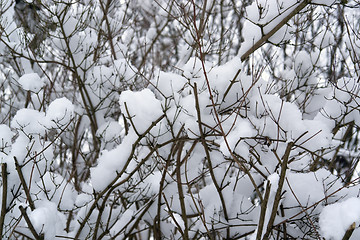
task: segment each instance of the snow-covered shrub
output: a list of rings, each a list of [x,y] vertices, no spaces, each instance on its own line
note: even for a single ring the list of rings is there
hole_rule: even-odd
[[[358,33],[359,3],[355,1],[302,1],[298,0],[216,1],[185,0],[161,1],[112,1],[12,1],[0,0],[0,99],[0,121],[1,196],[0,233],[4,239],[280,239],[356,239],[360,236],[359,223],[358,147],[360,119],[359,110],[359,65],[360,41]],[[27,22],[12,19],[22,9]]]

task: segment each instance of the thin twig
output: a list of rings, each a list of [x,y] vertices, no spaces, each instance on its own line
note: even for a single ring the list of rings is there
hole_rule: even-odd
[[[322,202],[323,201],[334,195],[343,189],[348,187],[352,184],[357,182],[358,180],[359,182],[360,177],[359,177],[339,188],[335,191],[321,199],[308,207],[307,207],[296,214],[280,222],[273,227],[280,225],[289,221],[292,219],[293,219],[301,214],[305,211],[311,208],[316,206]]]
[[[222,193],[221,188],[217,182],[213,169],[209,147],[205,140],[205,135],[202,128],[202,124],[200,108],[197,89],[197,85],[198,84],[194,83],[194,89],[195,105],[197,113],[199,131],[202,144],[203,145],[206,156],[207,161],[209,165],[209,172],[215,187],[219,195],[219,197],[221,201],[224,213],[224,216],[227,221],[229,220],[228,216],[227,209],[224,197]]]
[[[173,210],[172,212],[171,207],[169,203],[166,198],[165,194],[163,193],[162,192],[163,198],[164,199],[167,209],[168,207],[168,212],[170,216],[174,222],[182,236],[184,236],[184,233],[180,225],[173,214]]]
[[[291,192],[294,197],[301,208],[303,209],[306,216],[309,222],[316,233],[318,239],[321,240],[320,235],[316,229],[316,228],[314,224],[306,210],[304,210],[304,208],[301,203],[291,186],[289,182],[287,177],[284,179],[286,179],[287,185],[288,185]]]
[[[39,235],[36,231],[33,225],[32,224],[31,220],[30,220],[28,215],[27,214],[26,209],[22,206],[20,204],[19,208],[21,213],[24,218],[24,219],[27,224],[29,229],[35,238],[37,240],[43,240],[44,238],[43,234]]]
[[[119,182],[118,181],[126,170],[127,167],[130,163],[133,158],[136,148],[141,141],[150,131],[153,127],[165,117],[165,115],[162,115],[152,123],[146,131],[138,137],[136,141],[132,144],[132,148],[128,158],[125,164],[122,169],[113,180],[104,190],[97,194],[96,198],[93,203],[90,207],[89,210],[84,218],[80,224],[79,228],[75,236],[75,239],[79,238],[80,235],[88,220],[93,212],[96,208],[98,204],[98,202],[102,200],[106,202],[107,197],[104,199],[101,198],[106,194],[109,196],[110,194],[107,192],[111,192],[116,188],[122,184],[130,179],[140,167],[153,153],[153,151],[150,152],[137,166],[125,179]],[[173,139],[169,141],[162,144],[164,145],[168,144],[174,141]]]
[[[266,232],[263,237],[263,240],[265,240],[269,239],[269,236],[273,228],[273,223],[274,223],[278,207],[281,199],[281,195],[283,186],[285,179],[287,167],[287,164],[289,159],[290,153],[294,143],[293,142],[289,142],[282,158],[282,162],[281,169],[280,178],[278,184],[277,193],[276,191],[274,202],[269,221],[268,222],[267,228]]]
[[[184,223],[184,227],[183,238],[184,239],[186,240],[189,239],[189,235],[188,222],[186,214],[186,208],[184,198],[185,198],[182,186],[181,173],[181,154],[183,150],[184,144],[184,142],[180,140],[179,147],[176,159],[176,175],[178,192],[179,196],[179,200],[181,209],[181,216]]]
[[[20,166],[18,161],[16,157],[14,155],[15,167],[17,172],[19,176],[20,181],[27,198],[27,200],[29,203],[30,209],[33,211],[35,208],[35,206],[30,194],[30,192],[28,188],[23,174],[21,170],[21,166]]]
[[[228,141],[224,130],[222,126],[220,118],[217,111],[215,102],[214,97],[212,93],[212,88],[211,88],[209,79],[206,71],[205,62],[205,56],[202,50],[201,38],[200,37],[195,19],[196,19],[196,16],[194,16],[194,27],[197,33],[197,38],[196,40],[199,47],[199,51],[202,68],[204,74],[205,80],[209,94],[209,96],[211,103],[212,108],[214,112],[215,118],[225,142],[227,148],[233,160],[237,163],[241,170],[242,170],[248,175],[250,180],[254,187],[258,195],[262,202],[262,197],[261,193],[258,188],[255,181],[246,167],[233,153],[233,151],[230,146]],[[192,0],[192,2],[194,6],[194,15],[195,13],[195,2]]]
[[[259,220],[258,229],[257,233],[256,240],[260,240],[262,235],[263,227],[266,213],[267,205],[269,199],[271,184],[269,180],[267,182],[265,194],[262,202],[261,205],[260,219]]]
[[[7,201],[7,163],[2,163],[1,165],[2,189],[2,202],[1,206],[0,225],[0,236],[2,237],[3,230],[5,217],[7,210],[7,205],[6,207]]]

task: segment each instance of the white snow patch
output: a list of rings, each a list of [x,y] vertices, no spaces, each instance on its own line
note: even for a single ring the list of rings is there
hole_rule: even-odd
[[[54,121],[60,124],[64,125],[68,123],[74,115],[74,106],[67,98],[63,97],[63,98],[56,99],[52,102],[50,104],[47,111],[46,116],[50,121]]]
[[[358,225],[360,222],[360,198],[356,198],[352,197],[342,202],[335,203],[327,206],[323,209],[320,215],[319,222],[321,235],[327,239],[341,240],[343,237],[346,231],[354,221]]]
[[[105,142],[113,141],[115,139],[119,137],[120,137],[121,132],[123,129],[123,128],[118,122],[114,121],[110,121],[101,125],[97,131],[96,135],[99,136],[101,136]]]
[[[161,105],[160,101],[156,99],[154,94],[150,89],[145,89],[138,92],[129,91],[125,91],[121,93],[120,98],[121,111],[126,115],[126,117],[131,117],[134,124],[134,128],[140,133],[144,132],[149,128],[153,121],[154,121],[158,118],[163,114]],[[128,111],[130,116],[127,116]]]
[[[315,4],[319,4],[329,6],[333,5],[336,1],[334,0],[312,0],[311,2]]]
[[[0,148],[4,148],[5,147],[10,146],[12,141],[11,140],[14,134],[8,126],[4,124],[0,124]]]
[[[280,179],[279,175],[276,173],[274,173],[268,176],[268,181],[270,181],[271,185],[271,190],[272,192],[276,192],[278,188],[279,179]]]
[[[27,109],[23,108],[23,109],[18,110],[11,122],[11,127],[17,129],[24,131],[27,134],[44,134],[45,132],[44,122],[45,118],[45,113],[41,112],[31,109]]]
[[[294,65],[294,69],[299,77],[305,77],[309,76],[313,66],[311,59],[310,54],[305,51],[301,51],[296,55]]]
[[[37,73],[29,73],[24,75],[18,79],[18,81],[23,89],[26,90],[34,92],[39,92],[44,85],[44,81],[41,79]]]
[[[118,172],[122,170],[126,163],[131,153],[132,145],[136,140],[137,138],[136,134],[131,130],[128,135],[125,136],[121,144],[114,149],[109,151],[105,150],[101,153],[101,155],[98,160],[99,164],[95,167],[90,169],[91,173],[91,178],[93,187],[96,191],[100,191],[104,189],[107,185],[111,183],[116,176]]]
[[[57,207],[55,203],[43,200],[36,203],[36,209],[29,214],[30,219],[34,227],[38,233],[40,232],[44,234],[45,239],[55,239],[57,235],[66,235],[64,230],[66,226],[66,220],[65,216],[61,213],[57,211]]]

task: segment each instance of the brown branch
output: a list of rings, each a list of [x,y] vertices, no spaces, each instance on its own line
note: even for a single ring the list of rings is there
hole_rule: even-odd
[[[30,220],[28,214],[27,216],[26,209],[22,206],[20,204],[19,208],[21,213],[24,218],[24,219],[27,224],[29,229],[35,238],[37,240],[43,240],[44,238],[43,234],[39,235],[36,231]]]
[[[135,234],[130,233],[136,228],[136,227],[141,220],[143,216],[147,213],[148,213],[148,210],[151,206],[154,201],[155,197],[150,199],[141,207],[143,208],[140,209],[135,213],[133,215],[129,224],[126,225],[115,234],[112,239],[118,239],[118,237],[123,231],[124,233],[125,240],[126,239],[137,239],[131,236]],[[100,238],[95,238],[98,240],[103,238],[98,237]],[[131,222],[135,222],[131,224],[131,227],[130,224]],[[129,230],[126,229],[129,227]],[[104,234],[101,235],[104,236]]]
[[[356,223],[354,223],[356,222],[352,223],[345,233],[342,239],[342,240],[346,240],[350,239],[351,236],[356,227]]]
[[[267,182],[265,194],[263,200],[261,204],[260,218],[259,221],[258,230],[256,238],[256,240],[260,240],[261,238],[266,213],[267,205],[269,199],[271,184],[269,180]]]
[[[259,40],[247,51],[241,56],[241,61],[245,61],[249,56],[250,55],[263,45],[263,44],[281,28],[294,16],[298,13],[309,4],[310,1],[309,0],[305,0],[299,4],[294,10],[281,21],[268,33],[266,34]]]
[[[3,230],[5,217],[7,210],[7,205],[6,207],[7,201],[7,163],[2,163],[1,166],[2,187],[2,202],[1,206],[0,225],[0,236],[2,237]]]
[[[215,187],[219,195],[222,205],[225,219],[228,221],[229,220],[227,210],[226,203],[224,197],[222,193],[222,189],[221,188],[217,182],[213,169],[209,148],[208,144],[207,144],[205,139],[205,135],[202,128],[202,124],[200,108],[197,89],[197,85],[198,84],[194,83],[194,89],[195,105],[197,113],[199,131],[202,144],[203,145],[206,156],[207,161],[209,165],[209,172]]]
[[[176,159],[176,173],[177,185],[178,189],[179,199],[181,210],[181,216],[183,220],[184,224],[183,240],[184,239],[186,240],[189,239],[188,226],[188,222],[186,214],[186,208],[184,200],[185,197],[183,192],[181,176],[181,154],[184,146],[184,142],[182,141],[180,141],[180,145],[178,151],[178,153]]]
[[[161,35],[161,34],[168,25],[169,21],[170,23],[170,18],[167,18],[166,22],[163,25],[160,29],[156,29],[157,34],[156,34],[147,50],[145,44],[145,50],[146,50],[143,57],[141,62],[137,68],[140,72],[140,70],[145,64],[148,59],[147,58],[148,55],[152,50],[155,45],[155,44],[159,39]],[[171,10],[173,6],[173,2],[171,2],[170,8],[168,11],[168,15],[171,16]]]
[[[167,208],[168,208],[168,212],[170,216],[174,222],[182,236],[184,236],[184,233],[180,225],[173,214],[173,210],[172,212],[171,207],[169,203],[166,198],[164,193],[162,193],[163,197],[164,200]]]
[[[28,188],[23,174],[21,170],[21,166],[20,166],[18,161],[16,157],[14,155],[15,167],[17,172],[19,176],[20,181],[26,196],[27,200],[29,203],[30,209],[33,211],[35,208],[35,206],[30,194],[30,192]]]
[[[209,240],[214,240],[214,238],[211,233],[206,223],[205,213],[204,208],[199,198],[198,201],[196,201],[194,195],[191,190],[191,185],[189,182],[187,171],[187,165],[185,162],[185,177],[187,184],[189,188],[188,192],[194,204],[194,206],[203,225],[206,230]]]
[[[136,134],[136,135],[141,136],[141,135],[136,128],[136,127],[132,119],[133,117],[132,115],[131,117],[127,104],[127,102],[124,102],[125,109],[128,116],[128,118]]]
[[[162,238],[161,227],[161,223],[160,219],[161,213],[161,203],[162,195],[158,193],[157,208],[157,213],[155,217],[154,216],[154,221],[153,232],[155,239],[160,239]],[[176,153],[178,146],[177,142],[174,142],[171,147],[171,149],[167,159],[166,160],[165,165],[163,169],[162,175],[159,186],[159,193],[162,193],[164,188],[165,188],[165,184],[166,174],[170,165],[171,159],[172,159],[172,155]],[[182,130],[183,132],[184,124],[180,129],[178,133],[175,137],[176,140],[180,137]]]
[[[112,55],[115,60],[117,59],[116,53],[113,41],[113,37],[112,35],[110,22],[108,18],[108,13],[111,2],[111,0],[109,0],[106,2],[106,6],[104,6],[103,1],[99,1],[101,9],[103,12],[103,21],[105,20],[106,25],[107,29],[107,36],[109,43]]]
[[[275,219],[279,203],[280,203],[282,190],[285,179],[287,167],[287,165],[289,158],[291,150],[294,144],[293,142],[289,142],[282,158],[282,162],[281,169],[280,178],[278,184],[277,192],[276,192],[273,206],[269,221],[268,222],[267,228],[266,232],[263,237],[263,240],[269,239],[269,236],[273,228],[273,224]]]

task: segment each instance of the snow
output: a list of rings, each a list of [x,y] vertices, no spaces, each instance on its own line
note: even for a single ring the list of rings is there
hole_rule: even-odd
[[[332,118],[337,118],[342,116],[343,115],[343,111],[345,111],[338,102],[337,100],[333,99],[326,101],[325,105],[322,109],[323,112],[328,116]]]
[[[92,201],[92,197],[91,194],[82,193],[80,194],[76,197],[75,204],[77,206],[83,206],[90,203]]]
[[[253,1],[251,5],[246,7],[246,13],[247,21],[245,21],[242,31],[245,40],[242,44],[238,55],[242,55],[254,45],[263,36],[270,32],[276,26],[287,16],[299,5],[301,1],[291,0],[260,0],[256,1]],[[285,25],[276,32],[269,40],[277,44],[284,40],[290,39],[289,28]]]
[[[282,27],[281,27],[274,35],[269,38],[269,41],[275,44],[278,44],[286,40],[289,40],[291,36],[289,33],[289,29],[291,29],[292,28],[286,25]]]
[[[75,193],[71,183],[60,175],[56,173],[46,172],[42,178],[42,179],[37,182],[34,192],[39,192],[41,193],[41,189],[47,189],[47,195],[53,203],[57,203],[57,208],[63,210],[71,210],[74,204],[76,197],[76,193]],[[42,193],[40,196],[44,199],[47,197]]]
[[[63,97],[64,98],[58,98],[51,102],[46,113],[46,116],[49,120],[62,125],[66,125],[71,120],[74,115],[74,110],[75,108],[73,104],[67,98]]]
[[[132,145],[137,139],[136,134],[131,130],[128,135],[125,136],[122,143],[112,150],[108,151],[109,150],[104,150],[98,160],[98,166],[91,168],[91,177],[93,186],[96,191],[100,191],[104,189],[116,176],[118,171],[121,171],[123,167],[127,164],[127,161],[130,156]]]
[[[314,43],[321,49],[331,46],[335,43],[335,40],[333,35],[332,35],[330,31],[325,30],[319,34],[316,38]]]
[[[41,79],[37,73],[27,73],[29,74],[25,74],[18,79],[18,81],[23,89],[26,90],[31,91],[36,93],[39,92],[44,85],[44,81]]]
[[[4,124],[0,124],[0,149],[2,149],[10,146],[12,142],[12,138],[14,134],[8,126]]]
[[[187,80],[183,77],[180,75],[174,73],[170,73],[161,71],[154,77],[153,83],[155,87],[159,94],[157,95],[162,96],[169,97],[173,95],[178,98],[178,95],[181,90],[182,89],[186,86]]]
[[[219,99],[223,99],[225,93],[228,87],[231,83],[232,80],[236,81],[241,78],[233,79],[236,75],[242,68],[242,64],[240,58],[235,57],[223,65],[213,67],[208,70],[208,79],[210,80],[211,88],[215,90],[219,93]],[[234,102],[239,95],[239,86],[237,83],[234,88],[230,89],[233,90],[227,93],[226,99],[224,99],[225,104],[224,107]],[[242,86],[241,90],[246,91],[251,84],[251,80],[249,81],[245,80],[241,82]]]
[[[309,76],[313,66],[310,55],[305,51],[301,51],[295,56],[294,69],[295,71],[299,77],[304,77]]]
[[[119,59],[114,61],[114,66],[115,70],[114,73],[115,75],[119,75],[123,77],[125,81],[128,81],[134,78],[135,76],[135,72],[136,68],[129,63],[126,59]],[[116,83],[117,82],[113,83],[116,84]]]
[[[125,43],[123,44],[127,44],[131,43],[132,40],[134,36],[134,30],[130,28],[128,29],[126,29],[124,33],[123,33],[121,37],[123,42]]]
[[[203,72],[201,60],[200,59],[195,57],[191,57],[187,62],[182,68],[184,77],[190,80],[195,81],[198,83],[198,87],[201,87],[203,82],[201,81],[200,83],[200,80],[204,80],[203,76]],[[211,68],[211,64],[209,62],[205,62],[205,66],[208,70],[209,69]]]
[[[279,179],[280,179],[279,175],[276,173],[274,173],[268,176],[268,181],[270,181],[271,185],[271,192],[276,192],[278,188]]]
[[[334,93],[334,97],[336,97],[336,99],[344,103],[346,103],[351,100],[352,100],[352,98],[351,94],[348,93],[350,92],[354,92],[355,93],[359,91],[359,88],[357,84],[357,80],[350,78],[344,77],[340,79],[339,80],[336,84],[337,84],[337,88],[335,88]]]
[[[182,218],[179,214],[175,213],[173,214],[173,218],[170,219],[171,223],[176,227],[179,225],[182,231],[183,229],[184,231],[185,226],[184,222]]]
[[[337,1],[333,0],[312,0],[311,3],[324,5],[326,6],[330,6],[332,5]]]
[[[158,192],[160,186],[160,182],[162,177],[162,173],[159,171],[155,171],[146,178],[143,182],[139,184],[140,189],[149,189],[147,193],[148,196],[152,196],[150,195],[155,194]]]
[[[11,127],[19,130],[22,131],[27,134],[39,134],[43,135],[45,132],[45,128],[44,123],[46,123],[45,120],[45,113],[37,111],[36,110],[23,108],[18,111],[14,117],[11,122]]]
[[[357,227],[360,222],[360,198],[353,197],[346,200],[329,205],[324,207],[320,215],[319,219],[320,231],[322,236],[327,239],[340,240],[342,239],[347,229],[349,228],[351,224],[355,222]]]
[[[55,239],[57,235],[65,235],[66,237],[66,232],[64,231],[66,224],[66,218],[62,213],[58,212],[56,204],[52,202],[44,200],[36,201],[36,209],[29,214],[29,217],[35,229],[39,233],[44,233],[45,239]]]
[[[328,147],[330,143],[332,134],[330,127],[317,118],[311,120],[303,119],[302,114],[297,106],[293,103],[282,101],[277,95],[265,95],[260,96],[254,95],[250,101],[252,111],[257,118],[252,120],[255,125],[260,129],[262,129],[264,135],[274,139],[281,137],[282,139],[291,140],[299,140],[298,144],[310,150],[314,150]],[[281,129],[277,127],[279,123]],[[298,139],[301,135],[302,137]]]
[[[122,215],[120,219],[116,223],[113,230],[111,231],[114,231],[113,234],[117,234],[116,233],[114,230],[120,230],[124,228],[126,228],[133,218],[135,213],[132,209],[127,209]]]
[[[249,21],[246,21],[244,24],[242,31],[247,37],[243,43],[242,44],[238,54],[240,56],[250,49],[257,41],[261,39],[262,35],[261,30],[258,26],[253,23]]]
[[[72,13],[68,12],[69,16],[67,17],[65,17],[65,23],[63,27],[64,31],[64,35],[68,37],[70,37],[72,35],[76,28],[78,23],[78,20],[71,16],[69,15]],[[67,10],[70,11],[71,11],[71,9]]]
[[[248,121],[242,119],[238,119],[236,123],[236,127],[226,136],[227,143],[228,143],[230,150],[234,151],[239,154],[243,156],[247,156],[248,154],[248,148],[246,144],[242,141],[240,141],[241,138],[252,137],[256,135],[256,132]],[[229,151],[228,147],[225,141],[225,139],[221,139],[220,144],[220,149],[222,153],[226,156],[230,157],[231,155]]]
[[[120,101],[121,111],[127,118],[131,118],[134,124],[132,127],[136,129],[140,134],[144,132],[151,126],[152,122],[159,118],[163,113],[160,101],[156,99],[154,94],[150,89],[145,89],[138,92],[129,91],[125,91],[121,93],[119,103]],[[125,103],[127,107],[126,110]]]
[[[156,28],[152,27],[150,28],[149,29],[146,35],[147,42],[151,43],[155,38],[157,34],[157,32]]]
[[[325,197],[324,195],[323,186],[321,175],[312,173],[296,173],[290,172],[287,177],[289,184],[284,184],[284,189],[287,189],[286,194],[289,195],[285,198],[285,202],[290,202],[287,204],[292,204],[297,205],[295,201],[297,201],[293,195],[293,191],[302,206],[306,206],[312,204],[321,199]],[[311,188],[308,187],[311,186]]]
[[[104,140],[105,142],[114,141],[116,138],[120,137],[121,132],[123,129],[123,128],[118,122],[114,121],[109,121],[100,126],[96,134],[97,136],[101,136]]]
[[[346,188],[338,175],[315,163],[328,164],[337,152],[337,146],[342,147],[347,124],[353,121],[356,126],[360,126],[358,68],[353,61],[358,52],[359,40],[344,36],[336,53],[335,70],[344,62],[346,66],[340,74],[345,76],[330,84],[326,78],[330,49],[339,33],[335,27],[337,19],[328,14],[338,14],[334,9],[312,5],[310,12],[306,9],[268,39],[279,47],[265,42],[262,50],[253,54],[248,61],[242,62],[235,52],[244,53],[303,1],[287,0],[228,1],[221,8],[218,1],[208,0],[206,5],[179,4],[172,8],[166,0],[158,3],[151,1],[111,1],[106,17],[98,2],[86,0],[84,4],[69,0],[69,4],[44,1],[50,8],[43,8],[58,25],[58,29],[49,33],[40,54],[27,51],[27,40],[33,37],[11,23],[14,1],[7,1],[3,21],[5,25],[0,44],[1,59],[0,82],[4,90],[2,96],[0,134],[0,160],[8,164],[8,201],[26,206],[26,198],[14,165],[14,156],[18,159],[36,206],[34,211],[27,210],[36,231],[45,233],[45,239],[54,239],[56,235],[75,235],[85,216],[89,216],[78,239],[84,239],[93,236],[97,217],[101,217],[97,235],[106,239],[113,238],[122,239],[135,233],[140,239],[151,233],[158,208],[162,237],[181,239],[178,227],[184,228],[178,187],[183,186],[185,209],[191,229],[189,238],[204,236],[209,230],[219,238],[236,238],[251,231],[255,240],[261,207],[260,198],[269,182],[271,186],[265,217],[264,229],[268,222],[278,187],[282,158],[289,142],[294,142],[289,158],[279,210],[274,223],[290,218],[285,224],[287,232],[295,238],[316,230],[327,239],[339,239],[352,222],[359,224],[360,209],[359,186],[354,186],[351,191]],[[199,25],[199,15],[204,9],[211,11],[204,14],[209,24],[205,26],[200,44],[205,55],[203,63],[199,58],[198,44],[194,39],[194,29],[185,24],[193,16]],[[16,226],[5,232],[26,231],[31,235],[23,219],[14,225],[10,222],[21,217],[16,206],[6,214],[6,226]],[[73,72],[82,81],[87,100],[81,98]],[[349,29],[356,18],[347,12]],[[334,1],[314,0],[313,3],[331,5]],[[224,35],[220,37],[216,27],[223,23]],[[93,108],[89,112],[84,110],[90,99]],[[96,118],[97,126],[92,125],[88,114]],[[305,29],[313,23],[316,34]],[[61,131],[62,135],[55,139],[50,136]],[[308,207],[309,219],[301,211]],[[321,11],[327,11],[328,18],[322,18]],[[109,192],[109,185],[121,183]],[[10,63],[14,58],[15,53],[17,67]],[[64,228],[68,223],[70,233],[65,233]],[[343,126],[334,134],[335,125]],[[181,159],[181,166],[177,166],[176,157]],[[180,184],[175,171],[180,170]],[[154,121],[163,116],[162,120],[155,125]],[[90,11],[82,15],[82,8]],[[229,219],[225,220],[225,206]],[[18,79],[14,84],[7,79]],[[290,44],[281,45],[288,39]],[[236,155],[241,163],[234,161]],[[211,155],[207,160],[206,150]],[[99,144],[93,145],[95,138]],[[197,97],[194,90],[196,82]]]

